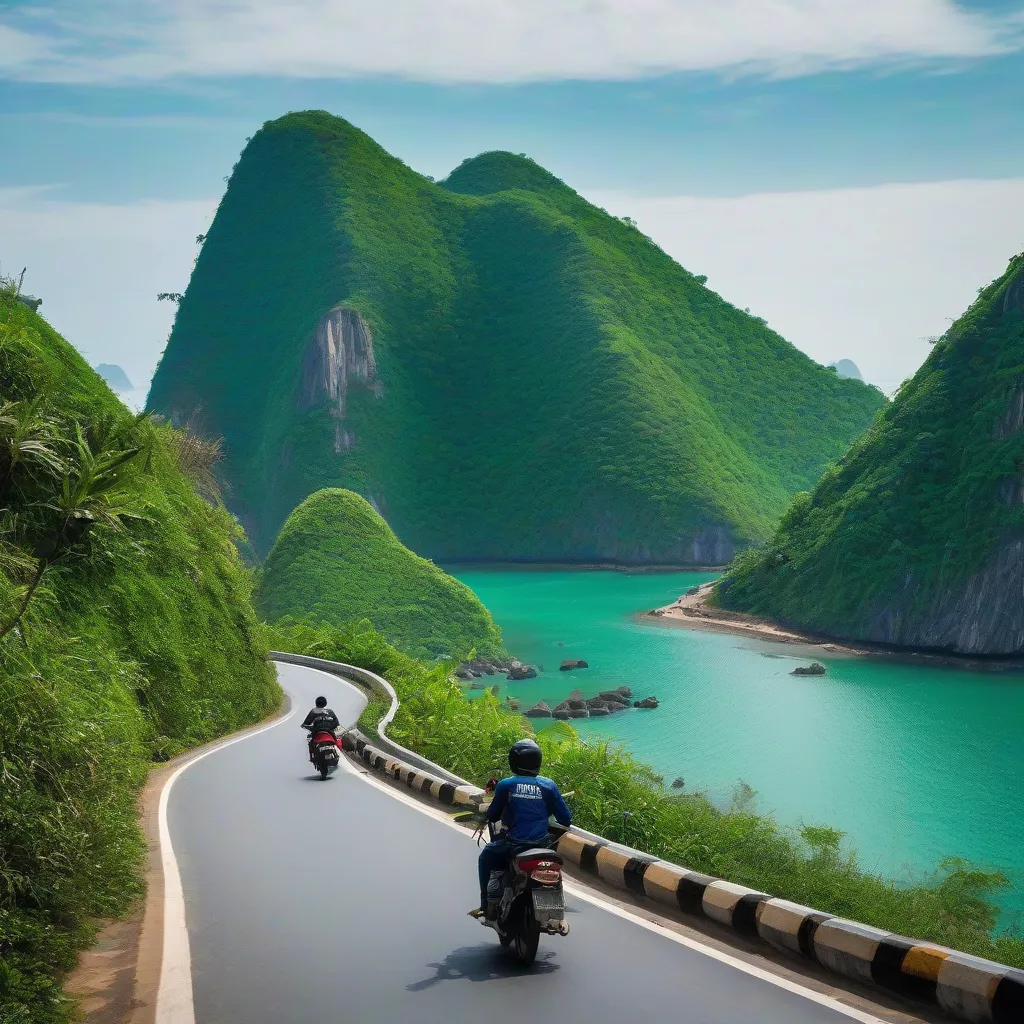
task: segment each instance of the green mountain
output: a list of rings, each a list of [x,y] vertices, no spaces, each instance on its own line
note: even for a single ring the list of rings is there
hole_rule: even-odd
[[[393,644],[408,653],[462,658],[474,648],[481,655],[502,655],[501,635],[487,610],[467,586],[403,546],[386,522],[363,498],[348,490],[320,490],[301,503],[288,517],[266,561],[257,594],[258,603],[271,622],[289,617],[339,625],[366,619]]]
[[[1024,651],[1024,275],[1024,254],[1015,258],[1004,275],[980,292],[978,299],[937,344],[924,365],[839,465],[826,473],[812,494],[798,494],[768,548],[742,556],[717,588],[717,600],[727,607],[768,615],[835,637],[973,654],[1016,655]]]
[[[38,1024],[72,1019],[73,1011],[61,998],[59,981],[94,935],[96,919],[119,915],[139,895],[145,844],[136,822],[136,796],[153,761],[265,717],[280,699],[249,598],[249,581],[232,542],[239,530],[227,512],[200,497],[185,470],[197,475],[203,443],[179,431],[134,417],[69,344],[0,281],[0,794],[0,1020]]]
[[[491,152],[465,162],[439,185],[416,173],[346,122],[323,112],[305,112],[267,123],[244,149],[203,246],[149,397],[149,407],[183,423],[198,410],[208,431],[225,436],[231,502],[258,549],[265,552],[290,510],[318,487],[343,486],[368,498],[410,548],[433,559],[603,560],[639,563],[721,563],[738,547],[767,538],[793,493],[808,487],[869,423],[885,401],[878,391],[818,366],[765,325],[712,293],[633,226],[598,209],[528,158]]]

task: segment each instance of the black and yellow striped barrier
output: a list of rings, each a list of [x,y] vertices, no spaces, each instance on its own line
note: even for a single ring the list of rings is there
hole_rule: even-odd
[[[557,849],[569,863],[615,887],[685,915],[699,915],[753,939],[763,941],[779,952],[813,961],[829,971],[909,999],[937,1006],[957,1019],[975,1024],[1024,1024],[1024,971],[929,943],[917,941],[834,916],[663,861],[573,827],[558,840]],[[344,749],[373,769],[446,806],[481,812],[490,796],[472,784],[457,785],[378,749],[354,730],[343,737]]]

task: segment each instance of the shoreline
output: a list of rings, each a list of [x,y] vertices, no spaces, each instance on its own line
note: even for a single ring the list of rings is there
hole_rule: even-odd
[[[734,635],[776,644],[810,649],[812,655],[816,651],[835,656],[868,657],[919,664],[924,663],[973,671],[1024,671],[1024,657],[982,657],[910,648],[900,648],[879,644],[845,641],[784,626],[765,618],[712,606],[708,601],[713,583],[704,583],[671,604],[638,614],[638,618],[680,628]]]
[[[723,573],[728,566],[722,565],[692,565],[597,562],[551,562],[519,560],[503,561],[499,560],[455,561],[444,560],[433,563],[445,570],[501,569],[506,570],[541,571],[614,571],[628,574],[689,572],[696,573]]]

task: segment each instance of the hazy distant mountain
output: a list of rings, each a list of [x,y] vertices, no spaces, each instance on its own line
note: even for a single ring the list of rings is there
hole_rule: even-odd
[[[856,364],[852,361],[848,359],[842,359],[828,365],[835,369],[839,377],[858,380],[863,380],[862,374]]]
[[[118,392],[132,390],[134,386],[123,369],[119,366],[115,364],[103,364],[96,365],[95,369],[96,373],[104,379],[113,390]]]

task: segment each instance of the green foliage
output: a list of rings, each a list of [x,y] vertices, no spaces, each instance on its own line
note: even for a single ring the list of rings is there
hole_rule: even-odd
[[[0,1019],[11,1024],[45,1024],[72,1019],[74,1009],[61,995],[60,981],[95,933],[95,919],[119,915],[139,894],[143,840],[136,823],[135,799],[151,763],[267,715],[279,699],[250,602],[250,583],[231,542],[238,529],[224,509],[202,501],[178,467],[179,433],[132,415],[66,342],[25,306],[0,293],[0,866]]]
[[[962,861],[948,860],[933,875],[897,883],[866,872],[853,854],[839,849],[843,833],[828,826],[806,826],[796,833],[753,811],[756,794],[741,782],[729,811],[719,809],[700,793],[675,795],[665,789],[664,780],[622,748],[602,740],[583,742],[568,723],[554,722],[535,733],[545,753],[545,772],[572,796],[569,801],[577,825],[675,863],[854,920],[1024,967],[1024,938],[1016,934],[994,935],[996,912],[992,897],[1009,884],[1001,874],[981,872]],[[395,651],[366,623],[348,628],[302,625],[271,632],[270,643],[278,648],[361,665],[386,676],[402,701],[387,735],[480,786],[490,777],[507,774],[507,751],[514,740],[534,733],[531,721],[508,712],[490,691],[468,701],[450,675],[450,666],[424,665]],[[370,733],[386,706],[370,705],[359,724]]]
[[[812,493],[796,496],[771,542],[762,550],[739,558],[717,586],[717,600],[724,606],[777,617],[839,637],[865,637],[881,608],[896,606],[906,629],[926,618],[940,597],[982,567],[997,542],[1024,527],[1024,506],[999,494],[1019,492],[1024,452],[1024,433],[1008,424],[1011,408],[1024,387],[1024,255],[1016,257],[1005,274],[986,289],[932,350],[922,367],[838,465],[826,472]]]
[[[630,225],[594,207],[533,161],[507,153],[488,153],[465,162],[438,185],[417,174],[342,119],[314,110],[268,122],[244,149],[203,247],[150,395],[151,408],[180,417],[200,407],[211,432],[225,437],[232,506],[264,553],[290,510],[319,487],[345,487],[374,500],[403,542],[429,558],[689,562],[699,530],[718,526],[738,546],[766,539],[793,492],[807,488],[870,422],[885,399],[873,388],[839,377],[814,363],[758,320],[727,303]],[[345,443],[339,443],[339,409],[323,395],[311,405],[302,397],[318,387],[304,361],[318,320],[341,303],[360,314],[372,330],[378,388],[349,379],[344,414]]]
[[[479,655],[502,655],[501,635],[486,608],[467,586],[403,546],[386,522],[363,498],[347,490],[317,491],[296,508],[283,526],[263,568],[257,592],[257,604],[272,623],[286,617],[343,624],[365,618],[392,643],[406,652],[432,658],[463,658],[475,649]]]

